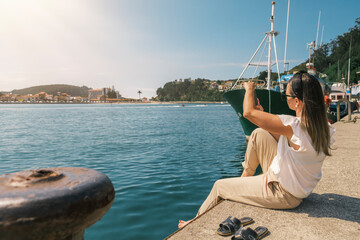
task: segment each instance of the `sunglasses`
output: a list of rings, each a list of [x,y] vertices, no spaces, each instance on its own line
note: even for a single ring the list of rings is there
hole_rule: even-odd
[[[287,97],[295,98],[297,96],[287,95],[284,91],[282,94],[281,92],[281,97],[282,101],[287,102]]]

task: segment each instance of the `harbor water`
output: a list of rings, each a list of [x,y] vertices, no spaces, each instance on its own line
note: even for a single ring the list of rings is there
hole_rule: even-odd
[[[0,109],[0,124],[2,128],[0,142],[0,174],[47,167],[83,167],[97,170],[107,175],[111,180],[115,188],[116,194],[115,200],[109,212],[98,222],[85,231],[85,240],[110,239],[162,239],[177,230],[178,219],[188,220],[193,217],[211,189],[214,182],[218,179],[239,176],[242,170],[241,165],[246,148],[245,138],[234,110],[227,104],[187,104],[183,107],[179,104],[103,104],[66,105],[34,104],[1,104]]]

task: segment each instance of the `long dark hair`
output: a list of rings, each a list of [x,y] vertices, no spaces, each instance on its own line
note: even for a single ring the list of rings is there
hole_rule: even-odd
[[[311,139],[312,139],[313,145],[317,153],[324,152],[325,155],[329,156],[331,155],[329,150],[330,146],[330,133],[328,125],[328,120],[325,105],[323,91],[321,86],[318,80],[314,76],[302,71],[295,74],[290,81],[292,94],[293,95],[303,102],[303,106],[301,116],[301,126],[306,129]]]

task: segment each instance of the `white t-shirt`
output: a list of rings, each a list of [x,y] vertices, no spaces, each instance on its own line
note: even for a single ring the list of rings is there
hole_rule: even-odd
[[[297,151],[289,145],[288,140],[285,136],[281,135],[278,142],[277,154],[273,160],[270,168],[274,173],[282,186],[290,193],[297,198],[306,198],[313,190],[321,178],[321,169],[325,155],[323,152],[317,153],[313,146],[312,141],[307,131],[300,126],[300,118],[287,115],[278,115],[285,126],[291,126],[293,133],[291,140],[292,143],[301,146]],[[334,142],[333,135],[335,128],[329,124],[331,140],[331,144]]]

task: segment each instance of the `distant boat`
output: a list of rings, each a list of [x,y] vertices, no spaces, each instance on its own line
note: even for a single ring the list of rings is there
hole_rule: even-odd
[[[329,109],[330,114],[335,115],[336,117],[337,111],[337,105],[339,102],[340,112],[340,119],[344,117],[348,114],[348,103],[345,101],[343,101],[344,99],[350,101],[351,112],[357,109],[358,108],[358,104],[356,102],[352,102],[350,97],[351,95],[347,92],[346,88],[347,88],[345,83],[341,82],[335,82],[337,83],[333,83],[331,87],[331,91],[329,96],[331,100],[331,103]]]
[[[358,81],[358,83],[352,86],[351,89],[351,95],[353,95],[359,97],[360,95],[360,81]],[[360,75],[360,72],[359,73]]]

